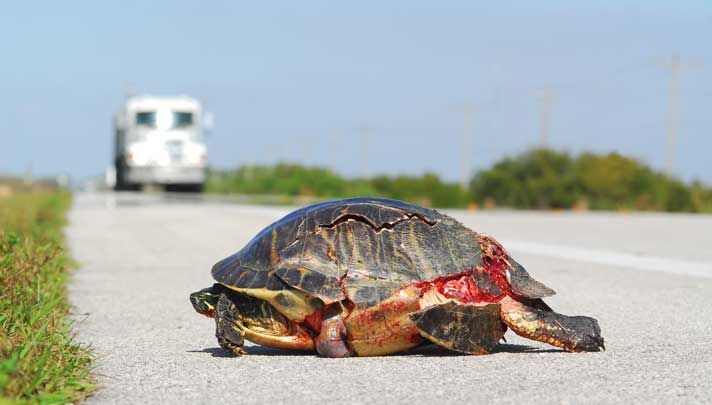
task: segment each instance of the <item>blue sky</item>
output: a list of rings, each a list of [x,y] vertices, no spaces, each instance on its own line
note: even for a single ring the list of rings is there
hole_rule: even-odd
[[[473,170],[538,144],[540,89],[550,87],[555,94],[551,117],[550,145],[571,151],[617,151],[640,158],[658,169],[664,166],[667,99],[670,73],[659,62],[676,54],[692,66],[680,75],[679,136],[674,173],[686,179],[699,178],[712,185],[709,154],[712,144],[712,2],[497,2],[361,2],[348,4],[324,1],[296,2],[67,2],[10,2],[0,12],[0,173],[23,173],[30,164],[35,175],[70,174],[76,181],[101,174],[111,159],[111,115],[120,107],[127,84],[139,93],[194,95],[216,116],[216,128],[208,139],[211,166],[220,167],[285,160],[328,166],[350,176],[362,173],[363,151],[358,129],[369,127],[368,173],[411,174],[433,171],[452,181],[460,175],[462,104],[468,101],[476,106],[471,155]]]

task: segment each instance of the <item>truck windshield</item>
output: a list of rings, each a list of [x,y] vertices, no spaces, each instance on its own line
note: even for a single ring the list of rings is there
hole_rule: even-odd
[[[152,128],[157,128],[163,130],[187,127],[193,125],[193,114],[190,112],[171,111],[147,111],[137,112],[136,117],[136,125]]]

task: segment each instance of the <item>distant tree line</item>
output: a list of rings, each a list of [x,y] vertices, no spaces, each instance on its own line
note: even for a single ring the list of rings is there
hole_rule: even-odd
[[[712,190],[698,181],[689,184],[655,171],[638,160],[613,153],[602,155],[589,153],[573,156],[568,153],[545,149],[537,149],[500,160],[490,168],[479,172],[472,178],[467,191],[455,183],[445,182],[432,172],[418,176],[378,176],[368,179],[347,179],[327,169],[283,163],[271,166],[244,166],[231,170],[210,170],[207,186],[207,192],[230,194],[274,195],[292,197],[312,197],[322,199],[369,195],[400,199],[424,205],[446,208],[463,208],[473,206],[537,209],[650,210],[680,212],[712,212]]]
[[[493,202],[497,205],[519,208],[588,208],[598,210],[611,210],[620,209],[683,212],[712,212],[712,190],[703,186],[699,181],[688,184],[655,171],[638,160],[613,153],[602,155],[587,153],[574,157],[567,153],[544,149],[527,152],[515,157],[506,158],[496,163],[492,168],[479,172],[472,180],[470,186],[472,199],[479,203]]]

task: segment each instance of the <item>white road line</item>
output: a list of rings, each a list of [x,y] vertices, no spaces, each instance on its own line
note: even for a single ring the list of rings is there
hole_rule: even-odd
[[[594,249],[563,245],[546,244],[517,240],[501,240],[500,242],[510,251],[556,258],[575,260],[645,271],[652,271],[712,278],[712,263],[651,256],[644,256],[607,250]]]

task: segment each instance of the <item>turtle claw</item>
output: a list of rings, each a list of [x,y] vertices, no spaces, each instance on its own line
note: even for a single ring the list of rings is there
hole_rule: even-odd
[[[244,349],[242,345],[236,344],[223,338],[218,338],[218,342],[226,356],[240,357],[248,354]]]
[[[564,334],[561,334],[561,340],[564,345],[565,350],[571,352],[595,352],[605,350],[604,339],[600,334],[600,328],[597,321],[592,318],[582,316],[570,317],[566,317],[557,313],[559,319],[554,322],[560,326],[567,325],[563,330]]]
[[[222,343],[221,346],[226,355],[230,356],[239,357],[243,356],[248,354],[242,347],[231,343]]]
[[[598,336],[593,336],[589,335],[588,337],[593,340],[598,347],[598,348],[603,350],[604,352],[605,350],[604,340],[602,337]]]
[[[600,336],[592,335],[588,335],[584,338],[587,343],[584,348],[584,351],[598,351],[602,350],[605,351],[604,339]]]
[[[239,357],[245,355],[247,355],[247,352],[242,347],[234,345],[229,345],[229,349],[234,355]]]

